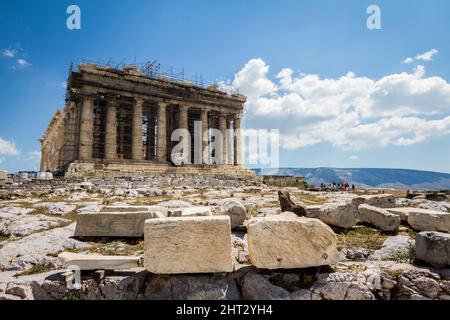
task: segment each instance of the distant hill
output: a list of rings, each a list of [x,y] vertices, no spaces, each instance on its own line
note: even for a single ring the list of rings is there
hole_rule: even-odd
[[[346,181],[360,187],[388,188],[418,190],[450,190],[450,174],[444,173],[405,169],[358,168],[280,168],[278,169],[255,169],[257,173],[265,175],[288,175],[305,177],[305,180],[310,184],[318,186],[322,183],[329,184],[335,182]]]

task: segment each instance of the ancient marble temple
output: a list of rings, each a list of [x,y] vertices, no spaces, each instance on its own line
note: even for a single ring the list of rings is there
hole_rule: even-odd
[[[66,103],[63,109],[57,111],[40,141],[42,146],[41,171],[49,171],[63,174],[70,177],[95,176],[111,177],[118,176],[134,176],[163,173],[196,173],[208,175],[251,175],[250,171],[244,168],[242,164],[240,126],[246,97],[240,94],[230,94],[222,91],[215,85],[205,88],[186,81],[176,81],[163,76],[152,77],[133,66],[115,69],[94,64],[80,64],[77,71],[71,71],[68,83]],[[174,160],[172,149],[184,139],[191,139],[182,150],[185,161],[178,163]],[[177,129],[182,129],[190,135],[186,138],[174,139],[172,133]],[[209,129],[214,129],[221,134],[220,139],[204,133],[214,131]],[[222,146],[208,151],[212,141]],[[221,161],[210,161],[213,157]]]

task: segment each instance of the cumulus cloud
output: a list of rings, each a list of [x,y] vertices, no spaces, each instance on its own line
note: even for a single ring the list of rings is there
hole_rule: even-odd
[[[422,54],[417,55],[416,58],[417,60],[428,61],[432,60],[433,56],[434,56],[439,53],[437,49],[431,49],[431,50],[426,52]]]
[[[356,155],[353,155],[349,157],[349,160],[354,161],[356,161],[360,158]]]
[[[409,57],[408,57],[402,62],[405,64],[409,64],[413,62],[413,58]]]
[[[15,156],[19,154],[19,150],[18,150],[13,142],[3,139],[0,136],[0,156]]]
[[[233,86],[239,88],[242,92],[246,92],[249,98],[256,98],[267,94],[275,90],[276,88],[275,84],[267,78],[267,74],[269,70],[269,68],[262,59],[253,59],[246,64],[243,69],[236,74],[233,82]]]
[[[441,77],[425,77],[425,68],[419,64],[411,73],[400,73],[387,75],[379,79],[358,76],[351,72],[337,78],[323,78],[314,74],[296,74],[292,69],[286,68],[276,73],[275,80],[269,78],[270,67],[261,59],[252,59],[235,76],[232,85],[248,97],[246,108],[246,117],[247,127],[280,129],[280,143],[286,149],[294,149],[324,143],[346,150],[358,150],[377,147],[413,145],[437,136],[450,134],[450,84]]]
[[[21,58],[16,60],[17,66],[23,68],[31,66],[31,62],[30,64],[27,60]]]
[[[3,49],[2,51],[2,55],[3,57],[12,58],[16,56],[16,50],[10,49]]]

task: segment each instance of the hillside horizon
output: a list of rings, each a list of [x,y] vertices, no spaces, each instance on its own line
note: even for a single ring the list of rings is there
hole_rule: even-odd
[[[255,169],[256,172],[262,175],[290,175],[304,177],[306,182],[316,186],[322,183],[329,184],[335,182],[346,181],[359,187],[386,188],[401,189],[424,190],[437,190],[450,189],[450,173],[410,169],[382,168],[346,168],[324,167],[319,167],[315,168],[299,168]]]

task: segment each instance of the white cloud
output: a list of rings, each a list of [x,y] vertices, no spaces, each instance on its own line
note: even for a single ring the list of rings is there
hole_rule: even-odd
[[[12,58],[16,56],[16,50],[10,49],[3,49],[2,51],[2,55],[3,57]]]
[[[431,61],[436,54],[438,54],[439,51],[436,49],[431,49],[430,51],[424,52],[426,53],[416,55],[414,59],[412,57],[407,57],[406,59],[401,62],[404,64],[411,64],[414,60],[421,61]]]
[[[426,52],[422,54],[417,55],[416,58],[417,60],[428,61],[432,60],[433,56],[439,53],[437,49],[431,49],[431,50]]]
[[[28,158],[25,160],[40,161],[41,157],[41,152],[36,150],[32,150],[34,151],[28,152]]]
[[[16,60],[17,66],[23,68],[31,66],[31,62],[30,64],[27,60],[21,58]]]
[[[13,69],[24,68],[29,67],[32,65],[28,60],[23,48],[21,47],[19,43],[15,44],[17,45],[7,48],[8,49],[3,49],[1,53],[3,57],[8,58],[14,58],[14,64],[10,67]]]
[[[220,91],[226,92],[230,94],[232,94],[236,93],[237,90],[236,89],[230,82],[231,81],[222,80],[218,82],[218,86]]]
[[[327,143],[345,150],[356,150],[377,147],[412,145],[434,137],[450,133],[450,84],[441,77],[425,77],[425,68],[419,64],[411,73],[390,74],[378,79],[356,76],[352,71],[338,78],[323,79],[314,74],[296,74],[289,68],[285,68],[276,75],[276,83],[268,78],[269,67],[262,59],[252,59],[236,75],[232,85],[249,98],[246,104],[246,126],[255,128],[280,129],[280,143],[286,149],[294,149],[323,143]],[[428,119],[433,115],[433,120]]]
[[[349,157],[349,160],[354,161],[356,161],[360,158],[356,155],[353,155]]]
[[[408,57],[401,63],[408,64],[409,64],[413,62],[413,58],[409,57]]]
[[[15,156],[19,154],[20,153],[18,149],[16,147],[14,143],[7,140],[5,140],[0,137],[0,156]]]
[[[269,68],[262,59],[252,59],[245,65],[243,69],[236,74],[233,82],[233,86],[239,88],[239,90],[243,92],[247,92],[247,95],[251,98],[262,96],[267,94],[275,90],[276,88],[275,84],[266,77],[269,70]]]

